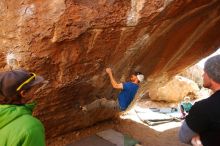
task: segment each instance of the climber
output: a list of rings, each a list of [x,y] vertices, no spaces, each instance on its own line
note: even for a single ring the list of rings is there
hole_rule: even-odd
[[[36,74],[28,72],[24,70],[18,69],[20,70],[13,70],[6,72],[0,72],[0,130],[0,146],[45,146],[45,134],[43,124],[36,118],[32,116],[32,112],[35,104],[30,102],[34,98],[29,98],[37,89],[44,81],[44,79],[40,76],[36,76]]]
[[[84,111],[89,111],[96,108],[103,107],[110,108],[122,111],[125,111],[130,104],[132,102],[139,87],[139,83],[144,81],[144,76],[143,74],[139,72],[136,72],[130,76],[130,82],[121,83],[117,83],[114,78],[112,72],[113,71],[109,68],[106,68],[106,71],[110,79],[111,85],[116,89],[121,90],[121,91],[118,96],[118,101],[112,100],[108,100],[105,98],[98,99],[91,103],[80,108]]]

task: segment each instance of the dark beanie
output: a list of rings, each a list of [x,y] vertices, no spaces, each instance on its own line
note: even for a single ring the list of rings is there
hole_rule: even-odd
[[[217,56],[214,56],[210,58],[206,61],[204,66],[204,70],[208,75],[211,79],[218,83],[220,83],[220,55],[215,55]]]

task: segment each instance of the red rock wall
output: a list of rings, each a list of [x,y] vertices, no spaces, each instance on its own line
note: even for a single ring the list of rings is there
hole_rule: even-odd
[[[105,73],[104,69],[110,66],[113,70],[117,80],[124,81],[132,70],[141,70],[148,78],[148,82],[143,85],[141,92],[145,93],[146,88],[158,86],[168,78],[207,55],[216,50],[220,45],[220,0],[214,0],[124,0],[21,0],[17,1],[13,0],[0,0],[0,50],[1,48],[0,64],[1,70],[7,70],[5,59],[8,53],[14,53],[18,60],[21,67],[34,71],[48,79],[49,84],[41,93],[37,95],[38,106],[35,113],[43,122],[46,128],[47,136],[51,137],[63,134],[92,124],[112,117],[112,112],[107,110],[103,110],[96,111],[86,114],[79,110],[79,106],[89,103],[100,97],[113,98],[117,92],[109,85],[109,81]]]

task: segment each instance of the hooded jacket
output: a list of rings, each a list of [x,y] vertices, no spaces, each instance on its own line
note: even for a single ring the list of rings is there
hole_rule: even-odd
[[[41,122],[37,119],[32,116],[32,111],[35,105],[33,104],[29,104],[27,105],[20,105],[22,106],[14,105],[0,105],[0,146],[45,146],[45,141],[44,128]]]

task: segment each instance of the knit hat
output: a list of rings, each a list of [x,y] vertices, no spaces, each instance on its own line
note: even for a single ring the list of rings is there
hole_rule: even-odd
[[[204,70],[208,75],[209,77],[215,81],[215,82],[220,83],[220,55],[215,55],[217,56],[214,56],[210,58],[206,61],[204,66]]]

